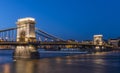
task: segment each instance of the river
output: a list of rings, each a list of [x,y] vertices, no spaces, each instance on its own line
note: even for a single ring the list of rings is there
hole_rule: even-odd
[[[57,53],[57,57],[55,53],[50,55],[49,57],[50,53],[49,55],[45,55],[45,53],[41,53],[40,55],[42,56],[41,59],[31,60],[32,59],[26,60],[13,60],[12,57],[12,52],[14,51],[10,50],[0,50],[0,73],[120,73],[120,52],[111,52],[107,53],[103,52],[104,53],[87,54],[76,54],[68,56],[64,56],[64,54],[60,55],[60,57]],[[53,56],[55,57],[50,57]]]

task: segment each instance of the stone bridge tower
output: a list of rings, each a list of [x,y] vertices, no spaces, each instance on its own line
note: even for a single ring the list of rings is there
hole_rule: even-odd
[[[17,30],[17,42],[25,42],[26,43],[31,42],[35,42],[36,41],[35,28],[35,20],[36,19],[32,18],[28,17],[30,18],[24,18],[18,19],[17,24],[18,29]],[[39,54],[37,50],[36,46],[32,45],[33,44],[30,44],[26,45],[22,45],[16,46],[16,48],[14,54],[14,58],[39,58]]]
[[[35,19],[33,18],[21,18],[23,19],[18,19],[17,26],[19,29],[17,29],[17,41],[20,42],[28,42],[28,41],[32,42],[36,41],[35,30]]]
[[[93,42],[94,44],[95,45],[99,45],[95,47],[97,50],[101,48],[99,47],[103,45],[103,35],[95,35],[93,36],[94,38]]]

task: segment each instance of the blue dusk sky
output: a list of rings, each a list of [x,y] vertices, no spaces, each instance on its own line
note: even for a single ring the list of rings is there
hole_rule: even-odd
[[[36,27],[37,27],[49,33],[64,39],[86,40],[93,39],[93,35],[96,34],[102,34],[104,35],[104,39],[115,38],[119,37],[120,35],[120,0],[0,0],[0,29],[3,29],[12,27],[16,27],[15,21],[16,22],[18,18],[31,17],[35,18],[37,23],[36,22]]]

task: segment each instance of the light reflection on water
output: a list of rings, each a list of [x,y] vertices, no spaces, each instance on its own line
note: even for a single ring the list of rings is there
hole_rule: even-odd
[[[62,57],[50,58],[44,58],[36,60],[18,60],[14,61],[11,59],[11,55],[1,56],[0,57],[0,73],[120,73],[119,68],[120,70],[120,58],[118,57],[106,56],[106,54],[103,55],[105,56],[101,56],[97,54],[98,55],[78,55]]]

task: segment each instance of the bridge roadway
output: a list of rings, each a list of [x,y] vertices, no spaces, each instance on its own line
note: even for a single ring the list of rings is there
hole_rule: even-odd
[[[9,41],[2,41],[4,42],[0,42],[0,45],[9,45],[13,46],[22,45],[33,45],[37,46],[46,45],[71,45],[84,46],[90,46],[88,47],[92,46],[96,47],[94,46],[99,46],[103,47],[101,46],[108,47],[112,48],[112,46],[108,45],[96,45],[87,43],[73,42],[64,42],[66,41],[62,42],[60,41],[56,41],[52,42],[54,41],[50,41],[44,42],[46,41],[42,42],[44,41],[40,42],[41,41],[32,42],[23,42]]]
[[[36,45],[81,45],[85,46],[83,45],[88,46],[96,46],[92,44],[87,44],[75,42],[65,42],[53,41],[55,42],[50,41],[44,42],[46,41],[42,42],[37,41],[35,42],[23,42],[9,41],[2,41],[4,42],[0,42],[0,45],[29,45],[27,44]]]

